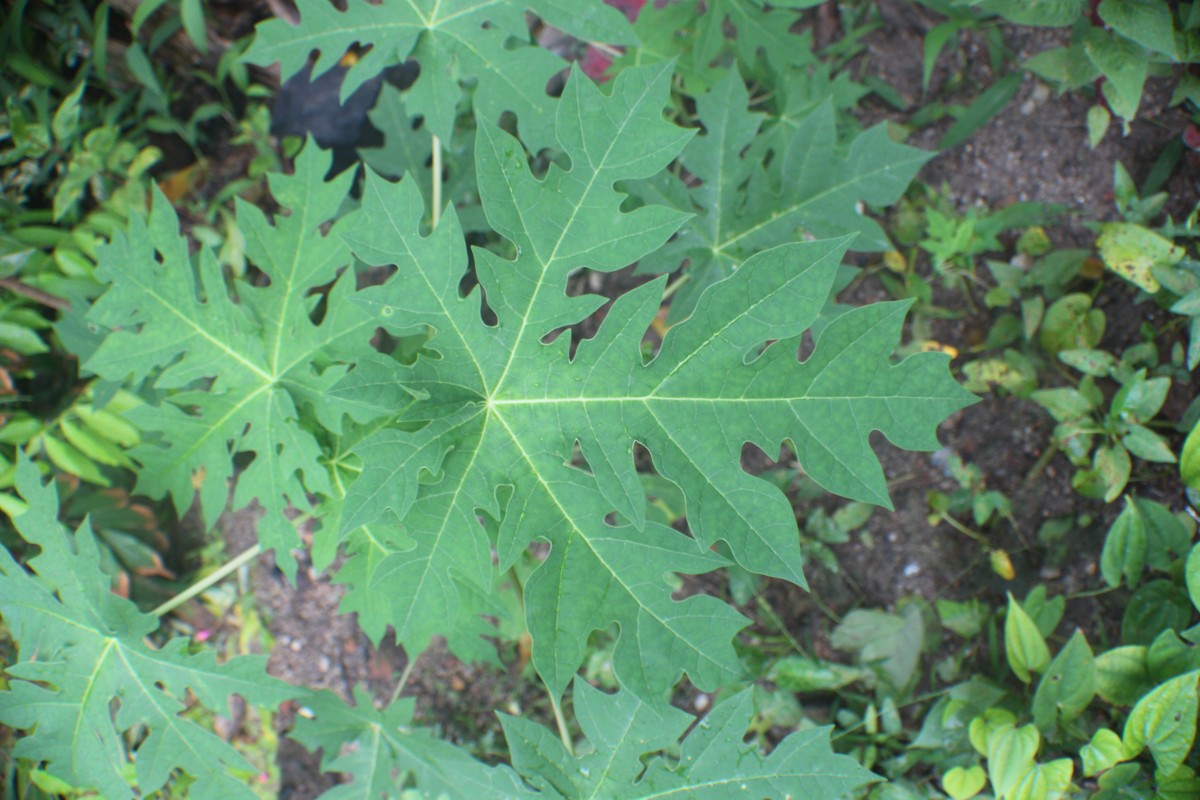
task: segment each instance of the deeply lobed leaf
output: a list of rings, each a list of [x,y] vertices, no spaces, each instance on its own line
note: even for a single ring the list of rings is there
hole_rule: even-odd
[[[609,798],[627,800],[680,797],[701,800],[740,796],[782,799],[833,800],[877,779],[852,758],[831,752],[827,727],[790,734],[765,757],[754,744],[743,741],[754,711],[751,691],[745,689],[720,703],[699,723],[690,715],[666,703],[645,704],[627,690],[609,695],[582,683],[575,688],[575,711],[587,744],[580,746],[578,755],[566,751],[557,734],[525,718],[500,715],[513,765],[485,766],[458,747],[436,740],[412,725],[412,699],[396,700],[383,710],[375,709],[367,692],[357,689],[353,707],[328,692],[311,692],[300,699],[312,716],[299,719],[292,737],[312,750],[323,749],[322,769],[352,774],[354,779],[322,796],[326,800],[389,796],[399,784],[413,786],[423,796],[462,800],[478,798]],[[678,751],[677,761],[663,755]]]
[[[405,698],[394,701],[384,710],[375,709],[369,694],[359,687],[355,692],[356,705],[351,706],[329,691],[309,692],[299,699],[313,716],[299,719],[290,737],[311,749],[323,751],[322,770],[329,772],[342,772],[355,776],[353,780],[321,795],[322,800],[343,800],[390,797],[407,781],[414,783],[424,796],[467,800],[538,797],[522,783],[515,772],[506,766],[489,767],[471,757],[465,750],[432,737],[428,732],[412,725],[413,699]]]
[[[806,236],[823,237],[856,234],[855,249],[869,251],[888,250],[891,245],[881,227],[863,212],[863,203],[880,206],[895,203],[931,154],[891,141],[883,124],[857,135],[844,153],[838,143],[832,104],[826,102],[789,127],[776,126],[769,138],[761,134],[765,114],[747,112],[749,96],[737,70],[729,70],[708,92],[697,97],[697,114],[705,133],[692,139],[678,159],[690,182],[669,171],[633,186],[633,191],[647,202],[659,202],[696,211],[696,215],[673,240],[639,265],[642,272],[673,272],[686,260],[688,280],[672,302],[673,315],[689,314],[703,290],[728,275],[752,254]],[[769,160],[767,146],[777,150]]]
[[[641,7],[634,28],[641,43],[616,62],[616,67],[653,64],[666,60],[678,59],[677,71],[687,92],[694,95],[704,92],[721,79],[731,56],[744,74],[756,73],[764,62],[770,70],[783,74],[797,67],[812,67],[818,64],[810,30],[795,34],[791,30],[799,16],[792,10],[818,4],[813,0],[803,0],[797,3],[768,2],[759,0],[681,0],[667,3],[650,2]]]
[[[22,460],[17,470],[17,487],[31,509],[13,521],[23,537],[42,551],[29,562],[33,575],[16,563],[7,549],[0,548],[0,593],[4,598],[3,619],[19,645],[20,661],[7,669],[11,687],[0,694],[0,722],[29,732],[16,745],[13,755],[47,763],[49,771],[74,785],[95,788],[111,799],[135,797],[124,770],[130,759],[135,766],[140,797],[161,788],[176,769],[193,776],[189,797],[217,800],[256,795],[229,770],[253,771],[252,766],[229,744],[182,715],[189,692],[210,710],[222,711],[232,693],[262,707],[273,707],[292,695],[291,688],[265,675],[265,657],[241,657],[218,666],[211,651],[190,652],[187,640],[175,639],[156,651],[144,639],[158,627],[156,617],[140,613],[133,603],[110,592],[109,578],[100,571],[98,546],[87,523],[71,536],[56,520],[57,494],[52,485],[41,485],[36,468]],[[144,728],[145,736],[127,756],[125,738]]]
[[[616,671],[639,698],[659,696],[685,671],[700,688],[715,687],[740,671],[728,639],[745,621],[729,607],[706,595],[674,600],[664,574],[706,572],[726,563],[710,549],[721,539],[746,569],[804,583],[795,519],[783,494],[743,471],[738,460],[746,441],[772,452],[791,439],[808,474],[834,492],[887,505],[886,483],[867,437],[877,429],[901,447],[933,449],[937,423],[971,399],[948,375],[945,355],[924,354],[891,364],[906,305],[882,304],[847,313],[824,328],[808,361],[797,361],[798,340],[824,306],[847,239],[794,244],[760,253],[699,298],[693,316],[671,329],[655,359],[645,364],[640,343],[663,298],[661,279],[616,298],[597,334],[570,356],[568,337],[545,338],[595,311],[605,298],[565,295],[566,277],[577,268],[613,271],[654,251],[685,219],[660,205],[623,213],[615,182],[651,176],[675,158],[688,136],[661,120],[671,73],[662,66],[621,72],[609,98],[575,74],[560,101],[555,133],[571,164],[534,178],[518,141],[484,123],[478,131],[477,166],[484,209],[492,228],[513,243],[515,259],[475,249],[475,272],[498,322],[484,325],[477,295],[460,296],[457,288],[467,266],[460,230],[451,213],[429,236],[420,235],[421,198],[409,181],[395,185],[369,176],[360,221],[343,232],[356,256],[371,264],[395,264],[399,271],[386,283],[355,298],[395,334],[435,329],[428,348],[437,354],[408,365],[385,359],[362,360],[333,393],[412,392],[428,398],[407,412],[404,427],[382,430],[355,448],[365,467],[347,495],[342,523],[364,580],[351,595],[387,594],[393,604],[367,626],[393,625],[404,646],[420,650],[444,620],[460,618],[465,587],[490,587],[493,546],[504,571],[534,538],[550,542],[550,554],[530,579],[525,592],[534,664],[555,695],[564,692],[582,658],[588,634],[615,622],[622,628],[615,655]],[[691,537],[644,520],[644,494],[632,459],[635,441],[649,449],[660,472],[685,490]],[[352,530],[391,514],[403,522],[403,540],[390,543]],[[481,511],[500,522],[494,542],[475,521]],[[588,470],[570,466],[574,443],[579,442]]]
[[[264,66],[279,62],[284,80],[303,69],[315,49],[319,54],[313,66],[314,78],[333,68],[352,46],[365,49],[347,73],[340,95],[345,99],[367,79],[412,57],[421,65],[421,75],[405,97],[410,113],[424,117],[426,130],[450,142],[464,83],[474,82],[474,106],[481,117],[494,123],[504,111],[516,113],[521,120],[523,138],[535,151],[552,143],[553,98],[545,92],[548,81],[566,65],[550,51],[529,43],[530,37],[525,15],[527,10],[585,41],[625,44],[634,39],[624,15],[596,0],[384,0],[378,4],[352,0],[342,12],[325,0],[300,0],[297,26],[277,19],[261,24],[246,59]]]
[[[720,703],[688,733],[695,718],[669,705],[645,705],[627,691],[608,696],[582,682],[575,685],[575,709],[582,729],[593,749],[580,757],[569,755],[555,735],[528,720],[505,716],[501,717],[515,768],[546,797],[588,798],[721,800],[730,797],[821,800],[834,800],[877,778],[851,758],[831,753],[828,727],[790,733],[767,757],[743,740],[753,714],[752,692],[745,689]],[[678,748],[678,763],[672,763],[662,754]]]
[[[86,366],[105,379],[146,384],[157,391],[157,402],[137,409],[135,421],[142,430],[159,436],[132,451],[141,466],[136,490],[157,497],[170,494],[180,514],[185,513],[198,493],[205,519],[212,525],[227,501],[233,454],[252,451],[256,457],[240,474],[233,503],[239,507],[255,499],[267,510],[258,530],[263,549],[275,548],[279,564],[289,572],[295,569],[290,550],[299,540],[291,523],[282,515],[287,503],[307,508],[307,493],[332,494],[315,428],[301,422],[302,407],[309,407],[324,428],[337,432],[345,414],[365,421],[377,413],[353,402],[334,403],[325,395],[347,370],[346,361],[366,349],[376,323],[347,298],[355,289],[350,252],[335,231],[323,235],[321,227],[335,216],[349,188],[351,173],[325,183],[330,157],[310,144],[298,159],[294,176],[272,175],[271,185],[276,201],[293,212],[270,222],[257,208],[239,201],[237,215],[249,259],[270,282],[265,287],[240,278],[228,286],[212,251],[201,248],[195,270],[173,209],[159,193],[147,222],[136,217],[99,252],[98,276],[111,284],[89,313],[91,322],[111,329]]]

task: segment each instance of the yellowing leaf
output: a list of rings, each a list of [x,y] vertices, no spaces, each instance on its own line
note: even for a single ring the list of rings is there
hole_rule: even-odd
[[[986,784],[987,776],[982,766],[974,765],[968,768],[955,767],[948,771],[942,779],[943,790],[954,800],[968,800],[978,794]]]
[[[883,264],[891,271],[897,273],[903,273],[908,269],[907,261],[903,254],[897,250],[889,250],[884,252],[883,257]]]
[[[1090,777],[1106,770],[1118,763],[1128,758],[1123,744],[1120,737],[1114,732],[1106,728],[1101,728],[1094,733],[1090,742],[1082,747],[1080,751],[1083,767],[1083,774]]]
[[[925,340],[919,343],[919,350],[922,352],[941,352],[949,355],[952,359],[958,357],[959,353],[958,349],[951,345],[942,343],[934,340]]]
[[[1004,549],[994,549],[989,552],[990,563],[994,573],[1006,580],[1010,581],[1015,578],[1016,572],[1009,555]]]
[[[1173,266],[1185,256],[1184,248],[1175,245],[1169,240],[1139,225],[1128,223],[1104,223],[1097,244],[1106,267],[1150,294],[1160,290],[1160,284],[1151,272],[1151,268],[1157,266]]]

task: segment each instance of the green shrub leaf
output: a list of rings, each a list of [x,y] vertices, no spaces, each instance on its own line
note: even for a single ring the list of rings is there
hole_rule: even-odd
[[[972,5],[978,8],[996,13],[1010,21],[1020,25],[1055,27],[1068,26],[1079,19],[1086,7],[1086,0],[1020,0],[982,0]]]
[[[1097,7],[1097,12],[1104,23],[1117,33],[1141,45],[1174,59],[1178,58],[1176,50],[1173,16],[1170,6],[1163,0],[1102,0]]]
[[[1095,667],[1093,654],[1082,632],[1077,629],[1067,644],[1050,663],[1041,679],[1034,697],[1032,709],[1035,723],[1044,736],[1052,736],[1059,721],[1069,721],[1077,718],[1090,703],[1095,695]]]
[[[1084,775],[1090,777],[1106,770],[1127,758],[1124,745],[1118,735],[1110,729],[1102,728],[1094,733],[1089,743],[1083,746],[1080,751]]]
[[[1103,89],[1110,106],[1117,115],[1128,121],[1134,118],[1141,101],[1142,89],[1148,72],[1149,54],[1145,47],[1098,27],[1089,30],[1084,42],[1084,49],[1089,59],[1106,79]]]
[[[1132,705],[1151,687],[1147,665],[1147,647],[1138,645],[1128,645],[1105,651],[1096,657],[1097,693],[1110,704],[1127,706]]]
[[[1146,561],[1147,538],[1146,521],[1133,498],[1127,498],[1125,508],[1109,529],[1101,555],[1100,566],[1101,573],[1108,585],[1114,587],[1120,585],[1123,578],[1132,589],[1139,582]]]
[[[989,778],[996,798],[1004,798],[1010,796],[1033,766],[1041,740],[1039,733],[1034,725],[1027,725],[1017,728],[1009,724],[990,730],[986,739],[987,766]]]
[[[1200,543],[1192,547],[1187,560],[1185,569],[1186,583],[1190,597],[1194,606],[1200,611]]]
[[[1155,688],[1135,705],[1126,722],[1123,735],[1123,743],[1130,758],[1148,747],[1159,770],[1167,776],[1177,769],[1191,750],[1196,735],[1198,702],[1197,687],[1200,680],[1200,669],[1177,677]]]
[[[982,766],[974,765],[968,768],[956,767],[949,770],[942,779],[942,785],[947,794],[954,800],[968,800],[978,794],[983,789],[987,782],[987,776]]]
[[[1184,443],[1180,458],[1180,471],[1183,482],[1188,488],[1200,490],[1200,424],[1196,424],[1192,429]]]
[[[1014,673],[1022,682],[1029,683],[1031,679],[1030,672],[1042,672],[1050,661],[1050,653],[1043,637],[1034,622],[1019,603],[1009,593],[1004,633],[1006,654],[1008,662]]]

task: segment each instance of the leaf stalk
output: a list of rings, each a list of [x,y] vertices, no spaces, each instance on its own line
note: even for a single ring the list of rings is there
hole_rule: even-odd
[[[558,700],[553,693],[548,690],[548,695],[559,734],[563,745],[568,755],[574,757],[575,753],[565,718],[563,714]]]
[[[221,567],[182,592],[166,601],[151,612],[155,617],[161,617],[196,596],[202,593],[256,557],[261,551],[260,545],[255,544]]]

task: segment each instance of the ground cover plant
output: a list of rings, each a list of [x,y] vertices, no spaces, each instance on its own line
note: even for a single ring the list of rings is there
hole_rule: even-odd
[[[273,720],[294,716],[286,737],[318,756],[330,797],[816,797],[929,798],[1188,797],[1196,794],[1200,554],[1182,491],[1200,489],[1200,406],[1186,394],[1197,351],[1193,225],[1161,191],[1180,158],[1159,160],[1141,188],[1117,165],[1112,217],[1067,249],[1053,244],[1066,208],[1032,201],[966,210],[913,178],[933,154],[899,140],[939,117],[916,109],[902,126],[871,122],[871,110],[904,98],[863,68],[872,30],[886,31],[885,3],[612,3],[538,3],[304,3],[293,21],[267,20],[195,79],[215,93],[207,110],[174,108],[171,72],[158,72],[146,53],[203,52],[221,42],[219,4],[155,2],[125,19],[104,4],[72,6],[73,31],[100,44],[116,20],[127,70],[144,88],[155,131],[202,153],[207,135],[244,148],[248,165],[209,195],[188,187],[196,166],[149,178],[150,152],[121,141],[101,169],[87,162],[102,96],[87,87],[97,56],[38,73],[29,39],[13,63],[5,164],[47,164],[45,186],[6,205],[5,289],[12,289],[13,411],[1,435],[2,553],[4,788],[15,796],[269,796],[296,789],[274,771]],[[283,142],[286,163],[267,141],[246,65],[278,66],[281,81],[342,75],[341,98],[368,87],[381,140],[358,148],[365,167],[345,170],[313,140]],[[329,654],[281,636],[275,646],[344,676],[341,683],[270,677],[251,596],[230,596],[252,563],[303,618],[305,587],[337,581],[341,606],[319,608],[314,628],[345,630],[373,654],[404,653],[353,679]],[[954,357],[970,390],[1042,415],[1041,454],[1020,485],[940,444],[936,429],[978,401],[949,369]],[[1021,88],[991,13],[1027,22],[1018,4],[926,5],[946,16],[917,71],[926,87],[951,32],[984,34],[997,78],[932,137],[963,141]],[[891,547],[899,586],[919,528],[956,543],[980,568],[972,582],[870,602],[850,557],[861,551],[881,574]],[[437,692],[416,683],[437,651],[518,687],[465,707],[466,686],[452,671]],[[23,395],[40,353],[78,362],[71,390],[47,414]],[[186,516],[205,542],[203,579],[175,584],[162,534]],[[1067,514],[1030,516],[1028,486],[1051,481],[1078,500]],[[476,733],[421,709],[433,693],[498,722]],[[1117,2],[1097,11],[1114,41],[1154,48]],[[215,554],[230,510],[253,525],[232,557]],[[891,495],[917,482],[918,507],[897,537]],[[918,451],[941,478],[904,476],[893,467],[900,449]],[[143,143],[145,133],[122,106],[103,128]],[[1070,3],[1037,24],[1100,24]],[[1046,577],[1086,561],[1095,571],[1075,586]],[[1167,325],[1127,325],[1134,298]],[[1173,23],[1185,43],[1191,12],[1178,9]]]

